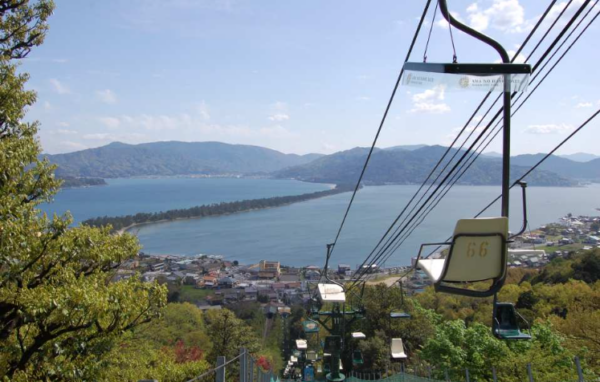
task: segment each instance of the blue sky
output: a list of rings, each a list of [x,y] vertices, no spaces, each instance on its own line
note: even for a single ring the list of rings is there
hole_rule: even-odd
[[[259,145],[290,153],[328,153],[371,144],[425,1],[380,0],[376,1],[174,0],[59,0],[45,44],[34,50],[20,68],[32,74],[29,86],[38,91],[38,102],[29,112],[28,119],[41,121],[40,137],[45,153],[60,153],[101,146],[114,141],[137,143],[168,140],[209,141]],[[600,107],[598,64],[600,53],[595,43],[600,35],[595,23],[513,120],[513,154],[547,152],[574,128]],[[443,92],[401,87],[380,140],[379,147],[413,144],[448,144],[485,94],[476,92]],[[500,41],[509,50],[514,52],[550,1],[498,0],[449,0],[449,6],[456,16]],[[499,59],[491,49],[455,30],[454,34],[459,62],[487,62]],[[451,62],[452,56],[448,30],[438,13],[428,53],[428,62]],[[558,153],[586,152],[600,154],[600,122],[592,123]],[[426,33],[421,34],[411,59],[422,61]],[[567,2],[558,2],[550,17],[550,21]],[[488,151],[500,151],[500,142],[494,142]],[[571,15],[582,0],[576,0],[567,14]],[[534,45],[528,45],[523,54],[528,55]]]

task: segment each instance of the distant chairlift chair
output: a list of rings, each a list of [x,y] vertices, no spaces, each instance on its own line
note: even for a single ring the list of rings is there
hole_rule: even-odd
[[[360,366],[364,364],[364,358],[362,353],[360,349],[354,349],[352,353],[352,363],[354,367]],[[352,334],[352,338],[358,341],[367,338],[365,334],[361,332],[353,332]]]
[[[390,314],[390,318],[393,319],[410,319],[411,315],[403,310],[399,310],[401,311],[392,311]],[[402,281],[401,279],[399,282],[401,293],[401,308],[403,309],[405,308],[404,297],[404,291]]]
[[[517,319],[520,318],[527,323],[527,322],[516,310],[512,303],[500,303],[496,302],[494,309],[493,333],[497,338],[505,340],[531,340],[531,334],[523,333],[520,329]]]
[[[403,342],[401,338],[393,338],[391,344],[391,358],[395,360],[405,359],[408,357],[407,356],[404,349]]]

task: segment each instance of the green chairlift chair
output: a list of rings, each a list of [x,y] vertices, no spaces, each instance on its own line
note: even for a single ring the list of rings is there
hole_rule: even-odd
[[[411,315],[403,310],[399,310],[401,311],[392,311],[390,314],[390,318],[393,319],[410,319]],[[405,308],[404,297],[404,293],[402,281],[400,279],[399,283],[401,291],[401,308],[403,309]]]
[[[504,340],[531,340],[531,335],[521,331],[518,322],[518,318],[522,319],[526,324],[527,322],[516,310],[512,303],[496,302],[494,308],[493,334],[498,338]]]
[[[352,363],[353,367],[358,367],[364,364],[364,358],[362,353],[360,349],[355,348],[352,353]],[[365,334],[361,332],[352,332],[352,337],[355,341],[355,343],[361,340],[366,338]]]

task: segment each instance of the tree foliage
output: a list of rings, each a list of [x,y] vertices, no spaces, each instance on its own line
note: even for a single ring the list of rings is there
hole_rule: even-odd
[[[93,379],[100,371],[101,360],[110,350],[112,341],[122,333],[157,316],[165,301],[165,291],[159,285],[143,283],[135,277],[125,281],[111,282],[114,268],[121,262],[136,255],[139,249],[137,241],[129,235],[111,236],[109,228],[70,227],[72,220],[69,216],[46,217],[38,210],[39,204],[50,201],[60,185],[53,175],[54,166],[39,158],[41,150],[36,138],[38,123],[22,123],[26,109],[35,102],[35,93],[24,88],[29,75],[17,73],[17,60],[25,57],[31,49],[42,42],[48,26],[47,21],[54,7],[53,1],[0,0],[0,290],[0,376],[16,380],[74,380]]]

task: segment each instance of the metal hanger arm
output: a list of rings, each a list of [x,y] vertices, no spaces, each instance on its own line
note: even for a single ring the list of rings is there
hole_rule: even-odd
[[[502,59],[503,63],[510,63],[510,59],[507,52],[501,44],[495,40],[488,36],[482,33],[477,31],[455,19],[449,12],[447,4],[447,0],[439,0],[439,6],[442,14],[446,20],[450,25],[479,40],[492,47],[498,52]]]

